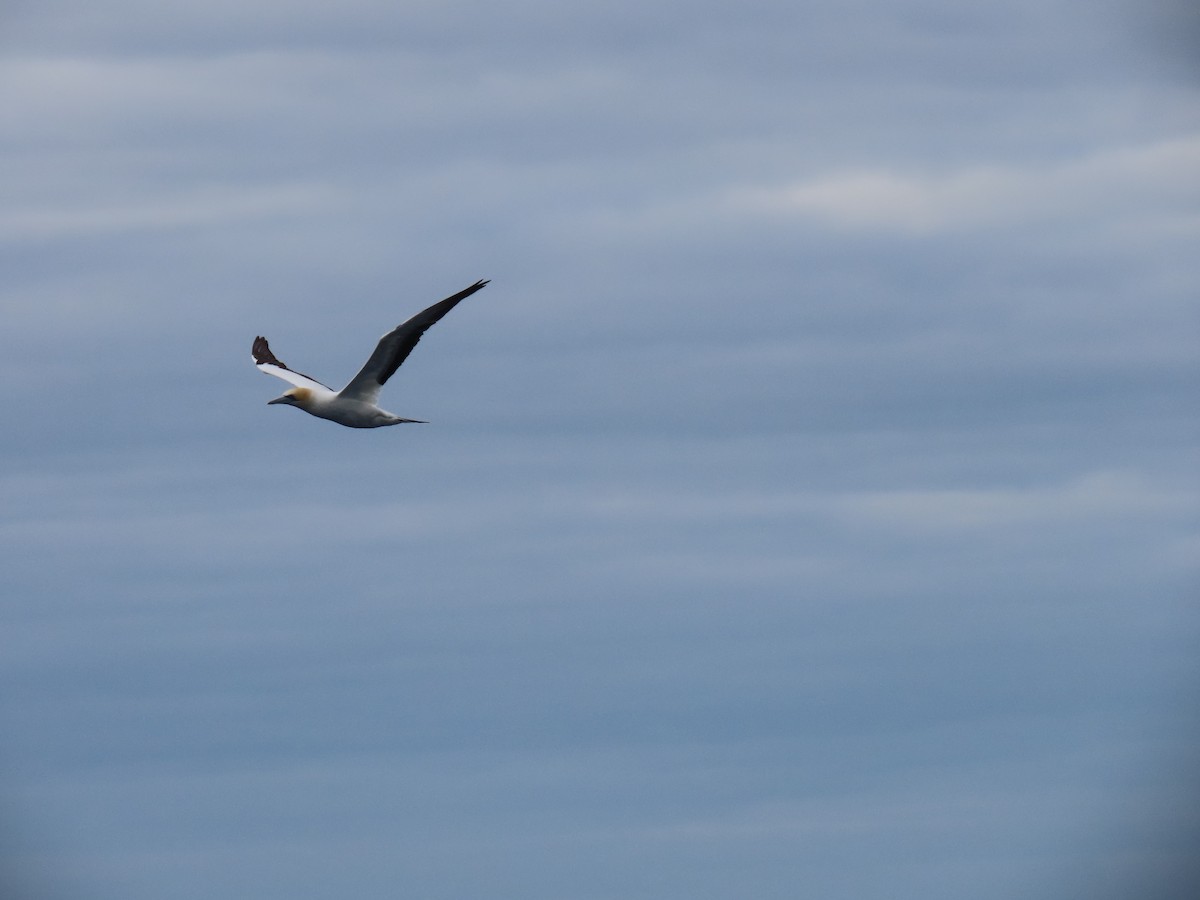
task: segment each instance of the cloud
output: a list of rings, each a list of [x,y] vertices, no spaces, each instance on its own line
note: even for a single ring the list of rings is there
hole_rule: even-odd
[[[399,882],[416,897],[789,896],[800,882],[831,896],[950,895],[967,882],[995,898],[1017,896],[1063,846],[1089,871],[1135,842],[1096,838],[1087,816],[1138,778],[1179,788],[1154,762],[1167,720],[1194,715],[1191,590],[1197,555],[1194,409],[1197,157],[1193,94],[1141,63],[1102,3],[836,0],[610,4],[237,0],[195,4],[66,1],[5,7],[0,235],[0,374],[7,389],[0,483],[0,710],[13,795],[72,837],[44,856],[49,866],[129,898],[215,895],[392,897]],[[330,383],[350,376],[383,329],[480,276],[493,285],[424,340],[386,396],[429,425],[364,435],[264,405],[278,390],[249,363],[248,339],[266,332],[284,358]]]
[[[873,230],[920,234],[998,227],[1047,227],[1064,220],[1103,219],[1118,215],[1150,216],[1152,221],[1169,222],[1193,232],[1200,224],[1194,206],[1200,195],[1200,135],[1129,147],[1112,148],[1060,162],[978,165],[925,175],[874,169],[834,172],[779,186],[739,190],[734,195],[735,203],[760,212],[807,217],[851,230]]]
[[[206,227],[293,215],[327,207],[337,197],[331,190],[309,185],[239,187],[219,187],[198,190],[182,195],[157,197],[123,202],[114,199],[107,203],[58,208],[43,203],[30,209],[10,208],[0,213],[0,241],[47,240],[107,235],[122,232],[153,231],[201,226]]]
[[[865,524],[883,525],[907,532],[958,534],[965,529],[1061,527],[1101,521],[1126,522],[1135,517],[1157,518],[1164,514],[1185,518],[1200,500],[1198,495],[1170,487],[1153,485],[1137,474],[1116,472],[1095,472],[1072,479],[1069,483],[1045,487],[963,490],[891,491],[846,497],[837,504],[846,515]]]

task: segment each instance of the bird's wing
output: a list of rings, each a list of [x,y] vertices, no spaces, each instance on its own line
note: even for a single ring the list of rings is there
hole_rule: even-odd
[[[374,351],[362,368],[340,393],[341,397],[374,404],[382,387],[404,361],[427,330],[462,300],[484,287],[489,280],[480,280],[466,289],[435,304],[417,314],[382,337]]]
[[[298,387],[331,390],[324,385],[310,377],[289,369],[284,363],[274,356],[265,337],[259,336],[254,339],[252,347],[252,353],[255,364],[262,371],[282,379]]]

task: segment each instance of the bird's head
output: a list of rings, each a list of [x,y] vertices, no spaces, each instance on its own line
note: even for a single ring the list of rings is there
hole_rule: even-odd
[[[310,398],[312,393],[309,389],[301,387],[295,387],[286,391],[280,396],[268,402],[268,405],[283,404],[303,407]]]

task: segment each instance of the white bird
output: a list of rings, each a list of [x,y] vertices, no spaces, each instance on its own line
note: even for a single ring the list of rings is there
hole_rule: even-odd
[[[266,337],[256,336],[252,346],[253,360],[260,370],[289,382],[295,386],[267,404],[284,404],[296,407],[312,415],[354,428],[371,428],[423,421],[399,417],[375,405],[381,388],[402,364],[426,331],[462,300],[484,287],[489,280],[480,280],[466,289],[427,308],[383,336],[362,368],[340,392],[336,392],[312,378],[290,369],[271,352]]]

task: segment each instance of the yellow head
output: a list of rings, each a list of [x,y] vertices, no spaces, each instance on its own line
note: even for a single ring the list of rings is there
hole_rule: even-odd
[[[268,402],[268,405],[281,404],[305,407],[311,399],[313,393],[310,389],[302,387],[295,387],[288,390],[281,396]]]

